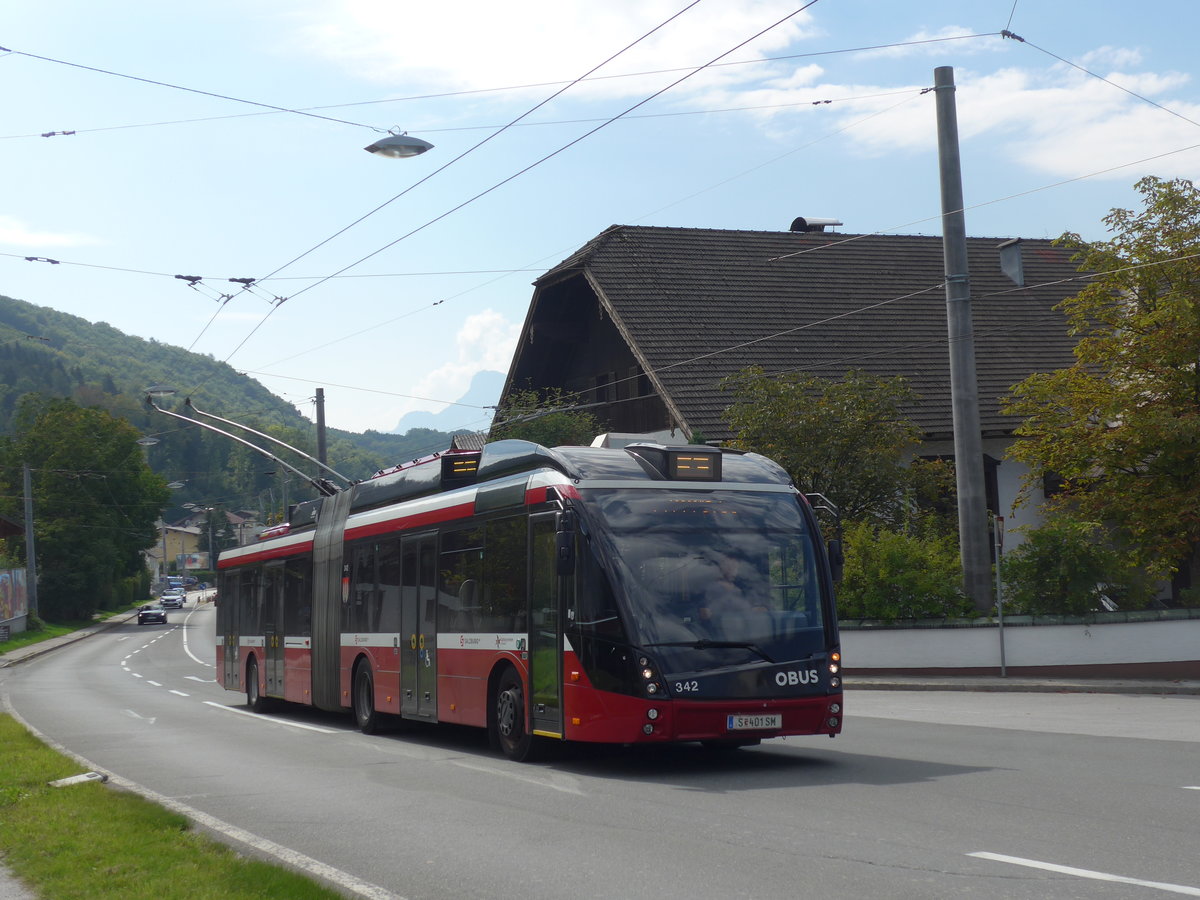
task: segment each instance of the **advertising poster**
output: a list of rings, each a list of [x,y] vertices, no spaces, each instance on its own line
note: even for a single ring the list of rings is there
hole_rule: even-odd
[[[28,612],[25,577],[26,569],[12,569],[10,570],[0,570],[0,622],[25,616]]]

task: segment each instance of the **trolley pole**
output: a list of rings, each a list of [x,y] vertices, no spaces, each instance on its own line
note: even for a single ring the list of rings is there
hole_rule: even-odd
[[[960,551],[966,592],[978,610],[985,611],[991,607],[990,560],[982,446],[962,187],[953,68],[945,66],[934,70],[940,173],[947,314]]]

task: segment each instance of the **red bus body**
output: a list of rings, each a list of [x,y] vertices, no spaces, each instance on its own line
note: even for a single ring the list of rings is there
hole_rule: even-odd
[[[774,463],[761,457],[718,450],[637,445],[623,449],[555,448],[507,440],[470,455],[453,451],[389,471],[344,493],[298,506],[289,525],[254,543],[220,555],[217,663],[223,687],[246,693],[253,708],[271,699],[353,712],[364,731],[374,731],[380,714],[487,728],[498,748],[514,759],[528,758],[539,738],[624,744],[696,741],[731,747],[775,736],[840,733],[843,702],[830,568],[812,510]],[[703,606],[718,576],[713,557],[736,554],[745,572],[737,586],[755,605],[717,625]]]

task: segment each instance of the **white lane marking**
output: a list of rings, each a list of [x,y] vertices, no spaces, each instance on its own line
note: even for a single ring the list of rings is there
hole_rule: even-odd
[[[586,793],[569,780],[565,783],[558,783],[542,778],[534,777],[489,766],[451,760],[453,765],[466,769],[492,775],[507,777],[525,783],[548,788],[565,793],[584,796]]]
[[[3,709],[37,738],[59,752],[72,758],[87,769],[108,776],[110,782],[187,817],[197,824],[280,860],[284,864],[339,885],[348,892],[370,900],[407,900],[403,896],[358,878],[353,875],[218,819],[203,812],[101,768],[40,732],[22,718],[12,706],[7,692],[2,692]]]
[[[185,680],[191,680],[202,683],[216,683],[216,679],[206,679],[202,678],[193,675],[189,675],[185,676]]]
[[[184,649],[188,656],[198,663],[209,668],[215,668],[215,663],[208,662],[198,657],[191,651],[188,638],[188,633],[190,629],[185,627],[183,635],[183,643]],[[202,609],[198,603],[188,614],[185,619],[185,625],[190,625],[191,616]]]
[[[264,717],[252,712],[212,701],[203,701],[205,705],[229,712],[247,716],[261,722],[288,726],[325,734],[337,734],[339,731],[280,719]]]
[[[147,679],[147,683],[154,686],[163,686],[162,684],[156,681],[151,680]]]
[[[134,672],[129,673],[134,676],[133,677],[141,678],[145,677],[140,674],[141,673]]]
[[[145,721],[152,725],[156,722],[156,717],[144,717],[130,709],[123,710],[128,716]]]
[[[191,695],[189,694],[178,690],[172,689],[168,691],[169,693],[183,697],[188,697]]]
[[[1200,791],[1200,786],[1184,786],[1184,788],[1182,789],[1189,790],[1195,790]]]
[[[966,854],[972,857],[1006,863],[1068,875],[1095,880],[1146,887],[1188,896],[1200,897],[1200,888],[1133,878],[1039,861],[987,852],[974,852]]]

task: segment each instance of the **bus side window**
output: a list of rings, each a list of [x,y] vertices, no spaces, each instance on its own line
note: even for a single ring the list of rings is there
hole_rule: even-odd
[[[526,617],[528,534],[528,520],[524,515],[487,522],[484,555],[483,593],[480,599],[479,630],[503,632],[523,632],[527,630]]]
[[[344,609],[344,630],[349,632],[370,633],[374,631],[374,620],[377,616],[375,572],[375,549],[373,545],[361,545],[354,548],[349,602]]]
[[[311,557],[305,557],[300,559],[288,560],[285,566],[284,599],[285,633],[294,636],[311,636],[311,590],[312,574]]]
[[[472,598],[462,596],[462,585],[469,580],[477,581],[482,577],[483,529],[475,527],[443,531],[438,569],[438,627],[440,631],[474,632],[479,630],[479,607],[475,605]],[[468,590],[468,594],[479,594]]]
[[[378,620],[376,630],[387,634],[398,633],[400,629],[400,546],[398,541],[393,540],[379,546],[377,554],[377,573],[378,577],[376,599],[379,606]]]

